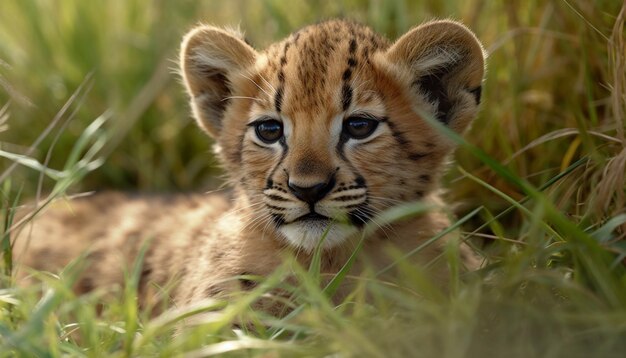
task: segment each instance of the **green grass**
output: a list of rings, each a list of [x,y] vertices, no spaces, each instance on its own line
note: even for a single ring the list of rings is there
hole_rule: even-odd
[[[114,0],[104,1],[32,1],[3,2],[0,6],[0,159],[2,251],[0,282],[0,356],[150,356],[230,354],[244,356],[551,357],[621,357],[626,350],[626,136],[626,52],[624,19],[626,11],[620,1],[442,1],[432,2],[357,0],[341,2],[264,0],[219,2]],[[129,267],[128,285],[112,295],[105,287],[77,298],[71,291],[72,278],[81,267],[79,260],[59,277],[35,272],[40,284],[18,289],[11,280],[12,262],[7,245],[13,223],[12,208],[27,200],[109,188],[148,191],[206,190],[218,185],[219,170],[209,153],[210,141],[192,123],[182,88],[174,73],[179,37],[196,22],[242,26],[251,42],[262,47],[305,24],[338,15],[358,19],[393,38],[427,19],[452,17],[463,21],[475,31],[489,53],[482,112],[464,139],[448,133],[460,145],[446,182],[462,234],[486,258],[483,270],[457,279],[447,292],[434,287],[419,269],[404,264],[400,252],[394,268],[400,273],[398,282],[385,282],[376,271],[356,278],[345,272],[325,287],[315,267],[298,268],[288,261],[250,294],[224,302],[213,301],[185,310],[175,310],[153,318],[148,310],[138,310],[135,303],[136,273]],[[249,303],[279,286],[292,294],[293,313],[281,320],[249,309]],[[355,291],[338,305],[327,300],[337,283],[344,280],[355,281]],[[300,285],[287,287],[280,279],[295,269]],[[403,216],[423,209],[418,205],[398,209],[388,215]],[[451,268],[459,265],[452,247],[446,255]]]

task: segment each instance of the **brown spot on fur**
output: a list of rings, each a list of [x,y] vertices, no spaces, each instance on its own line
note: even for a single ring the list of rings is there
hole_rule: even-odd
[[[82,294],[92,291],[96,286],[93,280],[93,278],[86,276],[85,277],[81,277],[76,284],[74,289],[77,293]]]
[[[282,108],[282,102],[284,89],[283,87],[279,87],[276,92],[274,103],[275,108],[277,112],[281,112]]]
[[[218,296],[224,292],[223,289],[215,285],[208,285],[204,290],[204,297],[202,298],[210,298]]]
[[[344,84],[342,88],[342,107],[343,111],[346,111],[350,105],[352,101],[352,97],[353,91],[349,84]]]
[[[258,284],[256,281],[244,278],[240,278],[239,281],[241,285],[243,290],[250,290],[256,287]],[[253,275],[247,272],[245,272],[240,275],[241,276],[251,276]]]
[[[413,161],[418,161],[422,159],[427,156],[427,154],[421,153],[409,153],[408,156],[409,159]]]

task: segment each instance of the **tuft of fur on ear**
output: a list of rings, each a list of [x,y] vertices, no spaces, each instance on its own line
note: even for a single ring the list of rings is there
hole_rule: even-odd
[[[481,85],[485,70],[485,53],[481,44],[474,34],[465,26],[455,21],[441,20],[423,24],[411,30],[396,41],[385,54],[387,61],[392,64],[399,78],[411,81],[407,83],[415,95],[431,104],[436,118],[456,131],[461,132],[466,128],[476,115],[481,93]]]
[[[226,30],[211,26],[202,25],[190,31],[183,39],[180,54],[180,65],[184,82],[191,99],[191,104],[194,116],[199,125],[209,134],[214,137],[218,136],[221,128],[221,122],[229,100],[229,96],[233,95],[232,81],[234,77],[254,64],[257,55],[256,51],[243,40],[241,34],[232,30]]]

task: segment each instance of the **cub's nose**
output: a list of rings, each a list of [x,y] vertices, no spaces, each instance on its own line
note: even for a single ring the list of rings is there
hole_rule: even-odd
[[[334,187],[335,183],[334,177],[326,182],[319,183],[312,186],[304,187],[299,186],[290,181],[288,182],[288,186],[290,190],[296,197],[302,201],[312,205],[324,198],[332,189]]]

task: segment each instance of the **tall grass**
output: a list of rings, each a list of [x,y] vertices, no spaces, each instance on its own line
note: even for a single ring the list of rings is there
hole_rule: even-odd
[[[7,1],[0,6],[0,116],[3,252],[0,297],[0,356],[118,356],[187,354],[192,357],[208,355],[462,357],[476,356],[541,357],[579,356],[618,357],[626,350],[626,185],[626,61],[625,28],[626,6],[618,1],[448,1],[431,2],[355,0],[341,2],[268,0],[219,2],[114,0],[106,1]],[[486,260],[483,270],[461,278],[446,292],[431,284],[420,269],[406,265],[398,252],[398,282],[385,282],[375,271],[356,278],[345,272],[325,287],[315,267],[301,268],[289,261],[247,295],[226,302],[210,300],[195,307],[171,310],[153,319],[148,311],[136,311],[132,269],[127,286],[113,300],[107,287],[77,298],[70,289],[81,260],[66,269],[60,279],[44,273],[34,273],[41,284],[17,289],[10,280],[11,262],[7,247],[13,223],[12,208],[33,197],[108,188],[157,191],[202,190],[217,185],[215,163],[209,152],[210,144],[190,120],[185,99],[174,72],[176,51],[181,35],[197,21],[242,26],[251,42],[261,47],[308,23],[335,16],[347,16],[364,22],[393,38],[426,19],[451,17],[467,23],[483,41],[489,54],[482,112],[464,139],[448,133],[460,146],[446,181],[449,201],[454,203],[462,238],[474,245]],[[249,303],[278,287],[291,294],[292,314],[280,319],[249,310]],[[354,281],[354,292],[339,304],[327,300],[337,283],[344,280]],[[408,206],[389,215],[406,215],[424,208]],[[298,276],[297,287],[281,283],[287,274]],[[451,268],[459,265],[453,248],[446,255]]]

